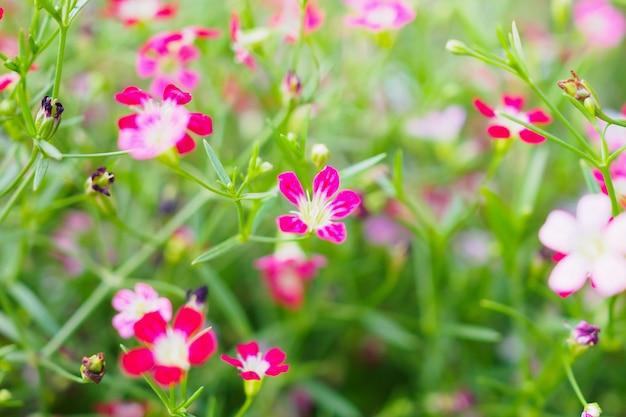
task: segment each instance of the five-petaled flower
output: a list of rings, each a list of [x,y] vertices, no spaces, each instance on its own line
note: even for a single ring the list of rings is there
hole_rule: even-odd
[[[119,290],[112,299],[113,308],[120,312],[113,319],[112,324],[122,338],[129,338],[134,335],[134,326],[146,313],[155,312],[159,313],[164,320],[169,321],[172,316],[172,308],[170,300],[164,297],[159,297],[158,294],[150,285],[138,282],[135,286],[135,291],[124,289]]]
[[[131,349],[123,354],[121,363],[124,370],[131,375],[139,375],[150,372],[159,384],[166,386],[179,383],[186,374],[191,366],[197,366],[202,364],[216,351],[217,343],[214,332],[208,327],[201,331],[205,317],[200,311],[184,305],[177,313],[171,328],[158,312],[146,313],[134,326],[135,337],[147,346]]]
[[[315,232],[322,239],[341,244],[346,238],[346,226],[342,223],[332,221],[345,218],[355,210],[362,201],[356,192],[349,190],[343,190],[337,194],[340,184],[340,179],[337,170],[330,166],[326,166],[315,177],[313,183],[313,193],[312,198],[309,192],[305,192],[299,180],[294,172],[286,172],[278,175],[279,189],[286,199],[297,207],[299,211],[291,211],[295,214],[279,216],[277,222],[280,230],[285,233],[304,234]]]
[[[301,18],[301,11],[300,2],[292,0],[281,0],[281,10],[274,15],[270,21],[270,26],[275,28],[285,36],[285,41],[289,43],[295,43],[299,39],[301,22],[303,23],[303,33],[308,34],[318,30],[323,24],[325,17],[323,11],[319,8],[310,0],[306,6],[303,21]]]
[[[134,86],[127,87],[123,92],[116,94],[115,98],[121,104],[138,107],[138,113],[122,117],[118,121],[119,130],[118,145],[122,150],[128,150],[131,156],[136,159],[148,159],[156,157],[175,147],[181,155],[195,149],[195,142],[187,132],[189,130],[203,137],[212,133],[212,121],[210,117],[201,113],[191,113],[182,106],[192,99],[191,94],[182,91],[174,85],[170,84],[164,88],[162,103],[156,102],[151,95]]]
[[[220,36],[220,30],[191,26],[185,28],[180,31],[160,33],[152,37],[140,48],[137,56],[136,67],[138,75],[142,78],[153,78],[149,91],[154,95],[161,95],[168,84],[176,84],[186,90],[194,90],[200,78],[197,72],[187,68],[188,63],[198,58],[200,54],[194,43],[197,38],[211,39]]]
[[[564,211],[556,210],[550,213],[545,223],[539,230],[539,239],[545,246],[558,252],[563,256],[554,268],[550,276],[548,284],[560,297],[565,297],[580,289],[589,277],[593,286],[598,293],[607,297],[620,293],[626,289],[626,232],[626,214],[622,213],[612,220],[610,198],[603,194],[584,195],[579,201],[577,206],[576,217]]]
[[[401,0],[344,0],[344,3],[358,11],[356,15],[347,16],[344,20],[348,26],[361,27],[373,32],[378,32],[386,30],[398,30],[415,19],[416,15],[415,11]]]
[[[525,112],[521,112],[525,99],[521,96],[504,95],[502,99],[504,104],[504,108],[493,108],[483,102],[479,99],[474,99],[474,105],[481,114],[493,120],[493,122],[487,129],[487,133],[495,139],[509,139],[514,135],[518,135],[522,141],[532,144],[537,144],[545,141],[545,137],[528,129],[523,126],[497,114],[496,111],[512,116],[527,123],[539,125],[543,124],[547,124],[551,122],[551,117],[541,109],[535,109]]]
[[[174,6],[170,4],[163,4],[162,0],[110,0],[109,9],[109,13],[123,21],[127,25],[132,25],[158,18],[165,18],[173,16],[176,10]]]
[[[256,340],[246,344],[242,344],[237,347],[238,354],[237,358],[232,357],[222,354],[221,359],[227,363],[238,368],[241,371],[240,376],[245,380],[262,380],[264,376],[275,376],[288,371],[290,365],[282,363],[286,357],[285,353],[277,348],[272,348],[264,355],[260,352]]]

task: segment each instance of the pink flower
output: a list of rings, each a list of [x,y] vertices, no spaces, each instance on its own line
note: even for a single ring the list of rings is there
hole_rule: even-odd
[[[442,143],[448,143],[452,142],[458,137],[465,122],[466,117],[466,113],[462,106],[452,105],[441,111],[432,111],[419,118],[415,117],[410,119],[406,124],[406,132],[411,136],[425,140]]]
[[[242,344],[237,347],[238,354],[237,358],[230,357],[224,354],[221,355],[221,359],[227,363],[238,368],[241,371],[240,376],[245,380],[262,380],[264,376],[275,376],[288,371],[290,365],[282,363],[286,356],[284,352],[277,348],[272,348],[264,355],[260,352],[256,340],[246,344]]]
[[[239,17],[237,14],[233,13],[230,22],[230,31],[231,47],[235,55],[235,61],[243,64],[253,71],[257,69],[257,64],[249,50],[250,47],[260,42],[268,37],[270,33],[267,28],[259,28],[243,31],[241,28]]]
[[[493,108],[483,102],[479,99],[474,99],[474,105],[481,114],[493,120],[493,124],[488,127],[487,132],[493,139],[506,139],[510,138],[514,135],[518,135],[522,141],[532,144],[537,144],[545,141],[545,137],[534,132],[506,118],[497,115],[495,112],[497,110],[519,119],[528,123],[540,125],[551,123],[551,117],[541,109],[535,109],[525,112],[521,112],[524,102],[524,98],[520,96],[503,95],[504,108]]]
[[[610,152],[612,152],[625,145],[626,145],[626,129],[620,126],[612,124],[607,127],[607,122],[597,119],[598,126],[603,131]],[[585,132],[592,140],[598,144],[601,144],[601,137],[590,122],[587,122],[585,128]],[[625,104],[619,112],[609,109],[603,110],[605,114],[614,119],[620,120],[626,118],[626,106]]]
[[[0,9],[0,20],[3,18],[4,10],[1,6]]]
[[[165,4],[160,0],[110,0],[109,9],[109,13],[123,21],[127,25],[133,25],[138,23],[160,18],[172,17],[175,12],[175,8],[173,4]]]
[[[261,272],[273,300],[278,304],[293,310],[300,308],[303,302],[306,285],[317,273],[317,269],[326,265],[326,259],[322,256],[316,255],[309,259],[295,242],[286,242],[278,245],[275,253],[258,259],[254,262],[254,266]]]
[[[293,215],[286,215],[276,218],[280,230],[285,233],[306,234],[315,231],[320,238],[335,243],[342,243],[346,238],[346,226],[342,223],[337,223],[332,221],[345,218],[357,208],[362,201],[356,192],[349,190],[344,190],[336,194],[341,184],[337,170],[327,165],[315,177],[313,183],[313,194],[312,199],[307,190],[306,194],[299,180],[294,172],[286,172],[278,175],[279,189],[286,199],[297,207],[299,211],[292,211]]]
[[[180,31],[161,33],[152,37],[141,48],[138,53],[136,64],[137,73],[142,78],[154,78],[149,91],[154,95],[161,95],[167,85],[172,84],[180,85],[185,90],[194,90],[199,80],[199,74],[187,68],[187,64],[199,57],[200,53],[194,45],[195,38],[217,38],[220,34],[219,30],[197,27],[187,27]]]
[[[282,10],[275,14],[270,21],[270,26],[277,28],[280,32],[284,33],[285,40],[290,43],[294,43],[299,39],[300,35],[301,10],[298,0],[282,0]],[[325,17],[323,11],[316,6],[312,1],[309,1],[305,10],[303,33],[308,34],[317,31],[323,24]]]
[[[626,207],[626,153],[621,153],[611,165],[609,171],[611,179],[612,180],[615,193],[618,200],[623,207]],[[602,192],[608,195],[606,184],[603,175],[598,169],[594,168],[592,172]]]
[[[573,20],[576,27],[583,35],[591,45],[607,48],[611,48],[620,44],[626,32],[626,22],[623,16],[618,9],[614,8],[610,2],[606,0],[582,0],[575,3],[573,10]]]
[[[152,312],[158,312],[164,319],[168,321],[172,318],[172,308],[170,300],[166,298],[157,296],[159,295],[150,285],[142,283],[136,283],[134,292],[128,289],[119,290],[112,299],[112,305],[115,310],[120,312],[114,317],[112,322],[113,326],[118,332],[122,338],[131,338],[134,334],[134,325],[146,314]]]
[[[373,32],[378,32],[386,30],[398,30],[415,19],[416,14],[409,5],[400,0],[343,0],[347,5],[356,9],[358,14],[354,16],[348,16],[343,20],[348,26],[361,27]]]
[[[146,373],[152,373],[157,383],[165,386],[179,383],[186,374],[191,366],[198,366],[204,363],[217,349],[217,342],[214,332],[207,328],[201,331],[205,316],[199,311],[193,308],[185,306],[178,311],[171,328],[158,312],[146,313],[134,326],[134,332],[137,339],[147,346],[132,349],[122,355],[121,366],[129,375],[140,375]]]
[[[95,411],[99,414],[114,417],[144,417],[147,412],[147,407],[146,403],[123,401],[117,400],[106,403],[97,404],[95,407]]]
[[[550,213],[546,221],[539,231],[539,240],[546,246],[564,255],[554,268],[548,281],[549,287],[563,298],[582,288],[589,276],[594,289],[601,295],[607,297],[622,292],[626,287],[626,239],[626,214],[622,213],[612,220],[610,198],[602,194],[584,195],[578,202],[576,218],[565,211],[557,210]]]
[[[173,84],[166,86],[163,95],[163,101],[159,104],[149,94],[134,86],[128,87],[121,93],[116,94],[115,99],[122,104],[139,107],[137,113],[120,118],[118,124],[120,131],[118,139],[118,146],[123,150],[129,150],[132,157],[136,159],[149,159],[160,155],[175,146],[180,154],[191,152],[195,147],[195,142],[187,132],[188,129],[201,136],[211,135],[212,131],[212,121],[210,117],[201,113],[191,113],[182,106],[191,100],[191,94],[182,91]]]

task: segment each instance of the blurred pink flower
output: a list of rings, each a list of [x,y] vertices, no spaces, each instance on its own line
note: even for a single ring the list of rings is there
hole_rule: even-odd
[[[610,175],[617,198],[620,204],[624,207],[626,207],[626,153],[622,152],[611,164],[609,170]],[[592,171],[594,177],[600,188],[603,193],[608,195],[606,184],[603,175],[597,168],[593,168]]]
[[[262,41],[270,35],[270,31],[266,28],[261,27],[242,31],[239,16],[235,13],[233,13],[230,22],[230,30],[231,48],[235,55],[235,62],[242,63],[252,70],[256,70],[257,66],[256,62],[250,52],[249,48]]]
[[[344,0],[344,3],[355,10],[357,14],[345,17],[344,21],[346,25],[356,27],[361,27],[373,32],[378,32],[386,30],[398,30],[415,19],[416,14],[412,8],[401,0]]]
[[[622,213],[612,220],[610,197],[603,194],[590,194],[582,197],[578,203],[575,217],[569,213],[559,210],[552,211],[539,231],[539,240],[547,247],[564,255],[554,268],[548,281],[549,287],[563,298],[582,288],[589,277],[594,288],[601,295],[607,297],[620,293],[626,289],[626,239],[626,214]]]
[[[72,277],[80,276],[84,270],[84,265],[82,260],[78,257],[78,253],[81,247],[80,238],[88,232],[92,227],[92,221],[89,215],[80,211],[69,211],[65,216],[63,220],[63,224],[52,233],[52,240],[57,251],[53,251],[53,256],[62,262],[66,274]],[[67,253],[67,252],[77,254],[75,257]]]
[[[298,211],[292,211],[293,215],[285,215],[277,217],[277,222],[280,230],[286,233],[305,234],[315,231],[320,238],[335,243],[342,243],[346,238],[346,228],[344,224],[332,221],[345,218],[355,210],[362,201],[356,192],[349,190],[344,190],[338,193],[340,180],[337,170],[327,165],[315,177],[313,183],[313,193],[312,198],[309,192],[305,192],[297,176],[292,172],[286,172],[278,175],[279,188],[284,197],[298,208]]]
[[[620,44],[626,32],[626,21],[620,11],[612,6],[611,2],[606,0],[581,0],[574,3],[573,14],[574,24],[577,28],[591,45],[606,48],[611,48]]]
[[[299,39],[300,35],[301,9],[300,10],[299,0],[281,0],[282,9],[273,16],[270,21],[270,26],[275,28],[284,34],[286,42],[294,43]],[[325,18],[323,11],[316,6],[312,1],[309,1],[305,10],[304,22],[304,26],[303,30],[305,35],[316,31],[322,26]]]
[[[289,370],[289,364],[282,364],[286,357],[285,353],[277,348],[272,348],[264,355],[260,352],[256,340],[246,344],[240,344],[237,348],[238,353],[237,358],[231,357],[222,353],[221,358],[224,362],[236,367],[241,371],[240,376],[245,380],[261,380],[266,376],[276,376]]]
[[[273,300],[278,304],[293,310],[299,309],[302,305],[307,284],[317,273],[318,268],[326,266],[326,260],[323,256],[315,255],[309,259],[295,242],[278,243],[275,253],[258,259],[254,262],[254,267],[260,271]]]
[[[493,123],[488,127],[487,132],[493,139],[508,139],[515,135],[519,136],[522,141],[532,144],[536,144],[544,142],[546,138],[510,120],[496,114],[496,110],[531,124],[541,125],[550,123],[552,119],[546,112],[539,108],[524,112],[521,111],[524,103],[524,97],[520,96],[503,95],[502,100],[504,104],[504,108],[493,108],[483,102],[479,99],[474,99],[474,105],[479,112],[484,116],[488,118],[493,119]]]
[[[1,6],[0,9],[0,20],[3,18],[4,10]]]
[[[169,321],[172,315],[172,308],[170,300],[164,297],[159,297],[158,294],[150,285],[142,283],[136,283],[134,292],[128,289],[119,290],[112,299],[112,305],[115,310],[120,312],[113,317],[112,324],[122,338],[131,338],[134,334],[134,325],[138,321],[146,314],[152,312],[156,312],[160,314],[164,320]]]
[[[610,152],[614,151],[621,147],[626,145],[626,129],[617,125],[611,125],[607,127],[607,122],[597,119],[598,127],[603,130],[605,134],[605,138]],[[587,122],[585,128],[586,134],[594,141],[599,144],[601,143],[601,138],[591,123]],[[626,105],[624,105],[619,113],[609,109],[603,110],[605,114],[614,119],[626,119]]]
[[[147,404],[138,402],[124,401],[117,400],[104,403],[96,404],[95,409],[96,413],[106,416],[115,417],[144,417],[147,412]]]
[[[448,143],[453,141],[458,137],[466,119],[466,113],[463,107],[456,105],[452,105],[440,111],[432,111],[420,117],[414,117],[408,120],[405,126],[406,132],[410,135],[414,137],[435,142]]]
[[[0,75],[0,91],[3,91],[7,89],[14,83],[18,81],[19,81],[19,74],[15,72],[11,72],[7,74]]]
[[[404,227],[398,223],[390,216],[384,213],[377,215],[369,216],[365,219],[363,227],[366,241],[374,245],[385,246],[393,249],[397,247],[405,248],[408,247],[411,236],[410,232]]]
[[[212,121],[210,117],[201,113],[191,113],[182,106],[192,100],[191,94],[182,91],[174,85],[170,84],[164,88],[162,103],[157,102],[147,93],[132,85],[114,96],[119,103],[138,108],[138,113],[119,118],[118,124],[120,131],[118,139],[118,146],[123,150],[129,150],[132,158],[139,159],[148,159],[156,157],[175,147],[180,154],[188,153],[195,149],[195,142],[187,132],[189,130],[201,136],[206,136],[212,134]]]
[[[159,18],[163,18],[172,17],[176,10],[173,4],[164,4],[162,0],[109,0],[108,13],[123,21],[127,25],[133,25],[140,22],[144,22]]]
[[[166,86],[170,84],[175,84],[186,90],[194,90],[200,78],[198,72],[186,68],[189,63],[198,58],[200,54],[194,43],[197,38],[215,38],[220,36],[220,30],[191,26],[178,31],[161,33],[154,36],[145,43],[140,49],[137,56],[136,67],[138,75],[142,78],[153,78],[150,88],[150,92],[157,96],[162,94]]]

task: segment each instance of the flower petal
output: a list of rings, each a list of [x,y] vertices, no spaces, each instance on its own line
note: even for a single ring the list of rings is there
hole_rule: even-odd
[[[609,224],[606,230],[605,240],[606,244],[607,251],[611,251],[616,252],[622,254],[626,254],[626,239],[624,238],[626,235],[626,214],[620,214]]]
[[[211,134],[213,129],[212,126],[212,119],[208,116],[197,112],[193,112],[195,113],[190,113],[190,117],[188,125],[188,129],[197,134],[201,136],[207,136]]]
[[[187,307],[182,307],[178,312],[174,320],[173,328],[186,334],[187,338],[189,337],[200,329],[204,321],[204,315],[199,311],[193,308]]]
[[[346,240],[347,235],[346,228],[343,223],[331,223],[323,227],[316,229],[316,232],[319,238],[338,244]]]
[[[601,295],[607,297],[615,295],[622,292],[626,289],[626,260],[621,256],[616,256],[611,254],[607,254],[596,261],[591,272],[591,280],[596,291]]]
[[[140,78],[146,78],[154,76],[157,73],[158,65],[156,60],[147,56],[146,54],[139,53],[137,57],[136,64],[136,69],[137,73]]]
[[[187,104],[192,98],[191,94],[188,93],[181,90],[173,84],[170,84],[165,87],[163,94],[163,101],[168,99],[173,101],[180,105]]]
[[[147,284],[143,283],[137,283],[134,288],[135,289],[135,293],[141,298],[146,301],[153,300],[158,298],[158,294],[154,289],[154,288]]]
[[[136,122],[138,115],[137,113],[121,117],[118,121],[118,125],[119,129],[137,129],[137,124]]]
[[[179,154],[183,155],[184,154],[191,152],[195,149],[196,145],[196,144],[192,137],[187,134],[184,134],[182,138],[176,144],[176,148]]]
[[[612,211],[610,199],[609,197],[603,194],[589,194],[581,197],[577,205],[576,216],[577,222],[582,231],[588,233],[596,233],[606,227],[612,216]]]
[[[477,99],[474,99],[473,103],[475,107],[480,113],[486,117],[491,118],[495,117],[495,114],[494,109],[489,106],[485,103],[480,100],[481,99],[475,98]]]
[[[176,72],[173,76],[176,82],[180,85],[187,90],[194,90],[199,82],[200,78],[199,74],[195,71],[187,69],[181,69]]]
[[[337,170],[330,166],[325,166],[315,177],[313,183],[313,196],[323,196],[324,200],[329,199],[336,193],[339,188],[340,184],[340,180],[339,175]]]
[[[243,368],[243,364],[240,360],[236,358],[230,357],[224,354],[222,354],[220,358],[225,362],[240,369]]]
[[[156,338],[166,333],[167,328],[167,324],[159,312],[151,312],[146,314],[138,321],[134,324],[134,332],[137,339],[148,344],[152,344]]]
[[[129,289],[120,289],[115,295],[112,300],[112,305],[115,310],[119,311],[123,311],[132,306],[135,302],[137,298],[137,294]]]
[[[331,220],[336,220],[341,219],[346,217],[354,211],[359,206],[361,202],[361,198],[356,192],[349,190],[342,190],[336,197],[329,206],[328,209],[331,213]]]
[[[252,371],[247,371],[245,372],[241,372],[239,375],[245,380],[259,380],[261,379],[259,375],[256,372]]]
[[[570,213],[560,210],[555,210],[549,214],[545,222],[539,231],[539,239],[542,244],[551,249],[564,254],[568,254],[573,250],[573,245],[576,241],[578,232],[575,218]]]
[[[182,378],[185,372],[183,369],[177,367],[169,366],[156,366],[154,373],[154,379],[160,384],[166,386],[173,384],[178,384]]]
[[[154,366],[154,358],[150,349],[144,347],[140,348],[132,349],[122,355],[121,361],[122,367],[126,372],[132,375],[139,375],[148,371]]]
[[[123,313],[119,313],[113,317],[112,322],[112,326],[117,330],[119,334],[122,338],[127,339],[134,335],[134,325],[137,320],[127,314]]]
[[[237,350],[240,356],[241,356],[245,361],[248,356],[256,356],[260,350],[256,341],[252,341],[246,344],[242,344],[238,345]]]
[[[304,234],[308,233],[308,227],[298,216],[294,215],[284,215],[277,218],[277,222],[280,230],[285,233]]]
[[[499,125],[492,125],[487,128],[487,133],[492,137],[498,139],[507,139],[511,137],[511,133],[509,129],[507,127]]]
[[[551,123],[552,119],[551,116],[541,109],[535,109],[528,111],[526,115],[529,123],[538,124],[546,124]]]
[[[188,360],[191,365],[200,365],[206,361],[217,349],[217,342],[215,334],[213,331],[207,331],[195,338],[189,346],[189,353]]]
[[[549,278],[548,286],[563,298],[580,289],[586,282],[589,272],[589,263],[582,257],[573,254],[565,257],[555,266]]]
[[[115,95],[115,100],[122,104],[133,106],[134,105],[142,105],[144,101],[152,100],[152,98],[149,94],[138,88],[133,86],[128,86],[130,87],[125,88],[122,92]]]
[[[265,373],[266,375],[271,376],[276,376],[289,370],[289,365],[287,364],[281,364],[283,365],[271,366]]]
[[[299,180],[294,172],[286,172],[278,175],[278,182],[279,188],[284,197],[293,204],[297,206],[299,199],[305,196],[303,188]]]
[[[506,106],[514,109],[518,111],[522,109],[524,102],[524,97],[522,96],[510,95],[504,95],[503,97],[503,101]]]
[[[271,365],[278,365],[282,363],[285,359],[286,358],[286,354],[281,350],[277,348],[272,348],[265,354],[264,359]]]
[[[519,133],[520,139],[525,142],[531,144],[538,144],[543,142],[547,139],[545,137],[539,134],[528,129],[522,129]]]

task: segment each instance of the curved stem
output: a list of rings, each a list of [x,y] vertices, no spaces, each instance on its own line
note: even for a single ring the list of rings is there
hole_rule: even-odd
[[[619,214],[620,210],[615,191],[612,179],[610,173],[610,169],[608,165],[602,165],[598,167],[598,168],[602,174],[607,191],[608,196],[609,196],[611,201],[612,211],[613,216],[617,216]]]
[[[16,177],[5,189],[0,192],[0,198],[4,196],[9,192],[21,181],[24,176],[34,163],[37,157],[39,152],[38,148],[34,147],[31,153],[31,156],[29,160]]]
[[[15,202],[24,190],[26,186],[30,181],[34,175],[35,171],[30,171],[27,175],[25,180],[21,183],[9,200],[0,213],[0,224],[4,222]]]
[[[245,402],[234,417],[243,417],[249,408],[252,403],[254,399],[254,396],[247,396]]]
[[[291,239],[279,238],[275,237],[271,237],[252,235],[248,235],[245,241],[252,241],[264,243],[275,243],[288,242],[299,241],[307,239],[310,235],[304,235],[299,237],[295,237]]]
[[[568,380],[577,397],[583,406],[583,407],[588,404],[582,393],[573,373],[570,362],[567,357],[563,356],[563,362],[564,368],[566,372]]]
[[[82,158],[92,158],[112,156],[123,155],[129,154],[130,150],[122,150],[120,151],[115,151],[103,153],[81,154],[62,154],[62,158],[73,158],[77,159]]]

